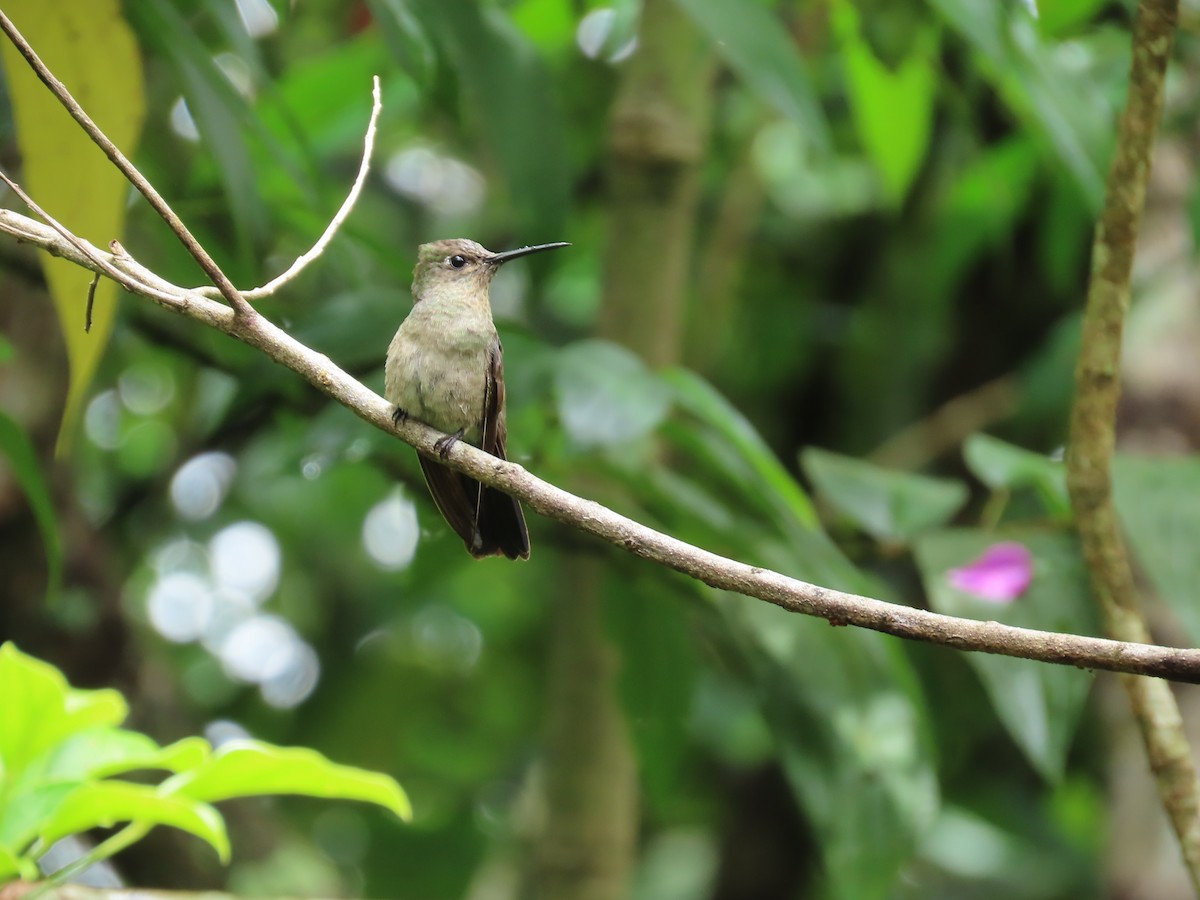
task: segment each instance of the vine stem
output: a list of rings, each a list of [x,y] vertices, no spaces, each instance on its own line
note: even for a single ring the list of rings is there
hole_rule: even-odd
[[[1119,398],[1122,337],[1130,301],[1132,272],[1155,140],[1163,108],[1166,73],[1178,17],[1178,0],[1139,0],[1134,27],[1128,95],[1119,125],[1115,155],[1108,177],[1104,205],[1093,241],[1092,268],[1085,311],[1066,459],[1067,484],[1096,600],[1109,637],[1123,641],[1148,643],[1153,639],[1139,605],[1138,591],[1113,500],[1112,467],[1117,406]],[[1137,722],[1160,797],[1177,836],[1193,888],[1200,895],[1200,785],[1176,699],[1166,682],[1126,675],[1121,678]]]
[[[95,864],[110,858],[145,837],[154,826],[146,823],[132,822],[94,847],[86,854],[53,873],[44,880],[39,882],[22,895],[22,900],[38,900],[49,892],[57,889]]]

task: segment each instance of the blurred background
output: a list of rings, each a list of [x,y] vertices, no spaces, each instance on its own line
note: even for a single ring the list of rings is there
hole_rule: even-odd
[[[510,457],[542,477],[707,549],[828,586],[966,615],[1096,634],[1058,473],[1090,247],[1126,81],[1133,3],[1104,0],[615,0],[141,0],[126,2],[7,3],[5,10],[242,288],[265,283],[313,244],[355,179],[377,73],[384,102],[370,180],[350,219],[321,259],[259,311],[379,392],[388,339],[407,312],[416,245],[443,237],[470,237],[495,250],[564,239],[574,246],[505,266],[491,294],[506,353]],[[92,334],[82,332],[87,274],[46,275],[32,249],[0,240],[0,637],[61,667],[77,686],[116,685],[132,700],[135,727],[163,742],[197,732],[217,742],[245,733],[395,775],[412,796],[416,819],[407,827],[375,809],[288,799],[227,804],[236,854],[227,870],[200,843],[160,830],[118,860],[131,883],[265,896],[448,898],[1165,898],[1190,895],[1115,678],[1011,660],[982,659],[806,619],[709,589],[531,514],[531,561],[471,560],[429,501],[413,450],[364,423],[261,354],[135,297],[100,294]],[[1186,4],[1139,255],[1120,424],[1123,446],[1150,454],[1184,454],[1200,441],[1200,311],[1195,300],[1198,8]],[[204,277],[157,217],[31,88],[8,55],[0,160],[58,218],[100,247],[116,236],[144,264],[178,285]],[[1194,513],[1185,502],[1200,477],[1189,462],[1130,462],[1123,510],[1151,553],[1152,619],[1163,641],[1196,644]],[[986,601],[954,589],[945,577],[1003,538],[1033,550],[1032,586],[1020,598]]]

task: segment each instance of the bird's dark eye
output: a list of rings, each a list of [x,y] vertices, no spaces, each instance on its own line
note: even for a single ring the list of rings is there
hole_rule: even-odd
[[[461,269],[466,263],[466,258],[462,255],[455,255],[450,257],[449,261],[452,266],[457,269]]]

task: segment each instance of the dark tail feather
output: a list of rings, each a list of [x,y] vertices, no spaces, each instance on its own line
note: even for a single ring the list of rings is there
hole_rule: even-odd
[[[521,507],[517,500],[495,488],[483,487],[478,522],[482,546],[479,552],[471,551],[474,555],[481,556],[501,553],[510,559],[528,559],[530,552],[530,545],[525,521]]]
[[[525,521],[518,502],[502,492],[481,486],[479,482],[419,455],[420,464],[432,497],[446,521],[463,540],[468,550],[475,558],[502,554],[511,559],[528,558],[530,549]]]

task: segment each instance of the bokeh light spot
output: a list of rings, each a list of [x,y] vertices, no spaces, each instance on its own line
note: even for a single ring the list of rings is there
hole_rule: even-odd
[[[229,525],[212,537],[209,547],[214,578],[217,587],[241,592],[253,600],[260,602],[270,596],[276,588],[280,574],[281,554],[279,543],[271,530],[258,522],[244,521]]]
[[[306,699],[315,687],[319,678],[320,668],[319,659],[310,645],[297,638],[286,664],[281,670],[261,681],[260,692],[267,705],[283,709],[295,707]]]
[[[419,529],[415,507],[410,500],[397,491],[371,509],[365,518],[362,531],[362,540],[367,553],[377,565],[386,570],[398,570],[408,565],[414,557],[419,537]]]
[[[219,655],[227,673],[232,677],[245,682],[258,683],[285,673],[291,664],[301,642],[291,624],[275,615],[264,614],[254,616],[239,623],[231,630],[221,645]]]
[[[224,452],[207,452],[193,457],[177,470],[170,485],[170,496],[178,514],[185,519],[195,521],[203,520],[215,513],[224,499],[236,473],[237,464],[233,457]]]
[[[85,430],[90,440],[97,446],[106,450],[115,450],[121,443],[121,433],[122,405],[116,390],[107,390],[95,396],[87,406],[84,420]]]
[[[194,641],[203,633],[213,613],[213,592],[210,584],[200,576],[187,572],[173,572],[162,576],[151,586],[147,602],[147,613],[154,628],[167,639],[179,643]]]

